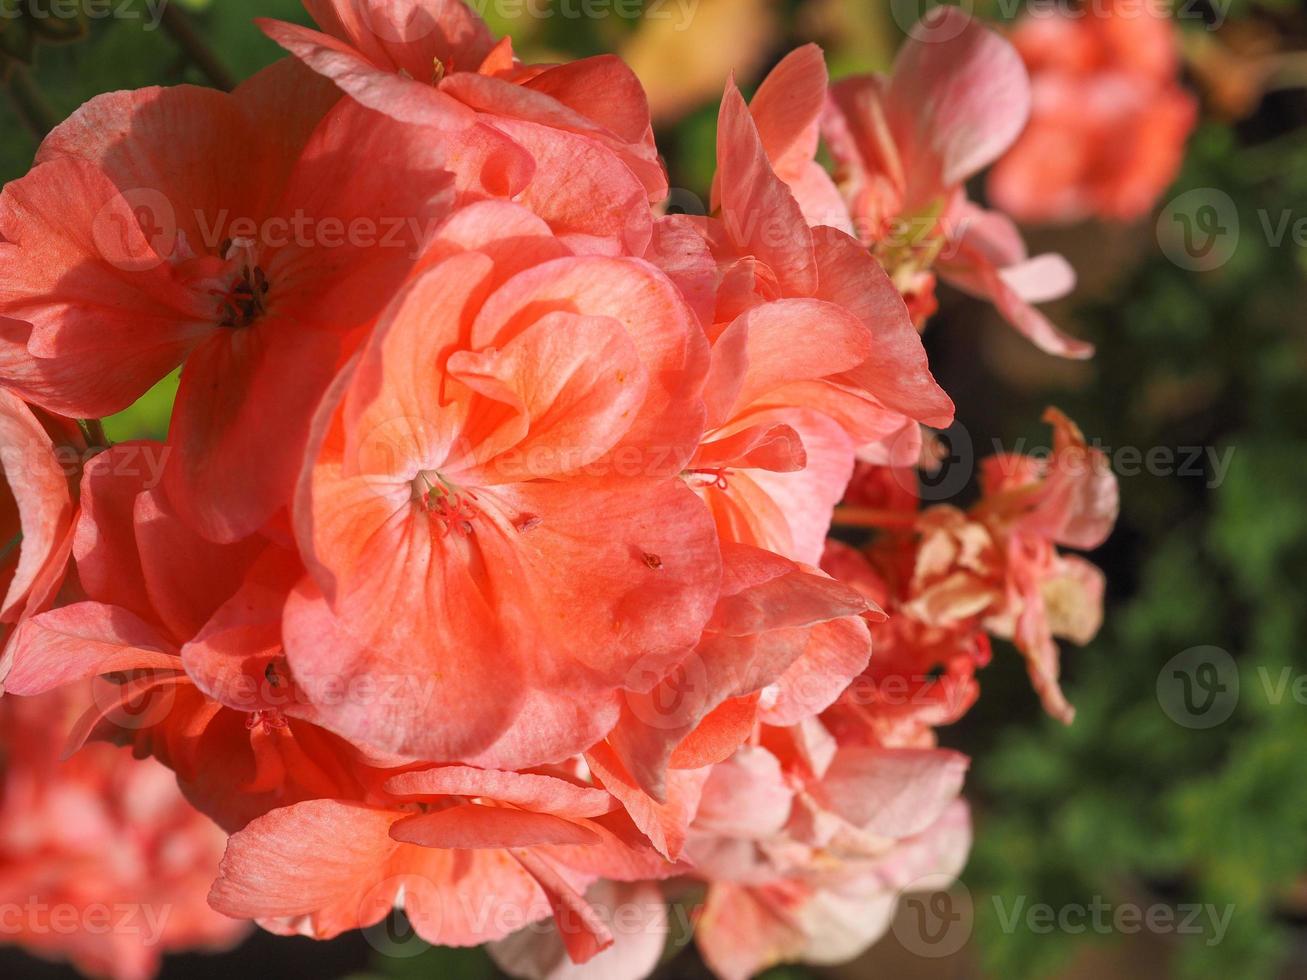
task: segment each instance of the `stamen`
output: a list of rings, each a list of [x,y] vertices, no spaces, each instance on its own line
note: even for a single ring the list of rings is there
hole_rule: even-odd
[[[223,298],[219,310],[219,324],[224,327],[233,328],[247,327],[267,312],[266,300],[270,290],[270,284],[265,272],[255,261],[254,242],[249,239],[238,238],[223,241],[222,252],[225,261],[230,261],[243,256],[243,267],[239,276],[230,290]]]
[[[433,519],[438,520],[442,538],[453,528],[469,536],[474,532],[473,520],[478,516],[475,506],[476,497],[473,492],[459,488],[442,477],[437,471],[420,472],[413,482],[414,498]]]
[[[724,467],[711,468],[693,469],[686,471],[686,476],[696,476],[701,478],[705,481],[700,484],[701,488],[713,487],[724,492],[729,489],[727,478],[731,475],[729,470]]]

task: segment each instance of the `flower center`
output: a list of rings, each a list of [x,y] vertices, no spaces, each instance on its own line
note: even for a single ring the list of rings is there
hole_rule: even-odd
[[[712,487],[722,491],[729,490],[728,478],[731,474],[730,470],[725,467],[689,469],[683,472],[686,477],[694,477],[701,481],[694,485],[701,489]]]
[[[215,292],[221,297],[218,314],[220,326],[235,329],[248,327],[267,312],[267,301],[270,285],[264,270],[255,262],[253,243],[240,239],[227,243],[223,250],[225,260],[240,258],[239,271],[227,293]]]
[[[438,528],[442,537],[453,531],[471,536],[474,529],[472,521],[479,515],[476,506],[476,495],[471,491],[453,484],[437,471],[422,471],[413,481],[413,499],[429,516],[433,529]]]

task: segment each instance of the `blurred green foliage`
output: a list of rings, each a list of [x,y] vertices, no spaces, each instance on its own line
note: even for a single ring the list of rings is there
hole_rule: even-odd
[[[1234,450],[1225,480],[1153,476],[1123,478],[1120,553],[1108,570],[1138,568],[1137,590],[1109,608],[1105,630],[1089,649],[1072,654],[1069,693],[1080,714],[1070,729],[1048,722],[1003,732],[994,751],[978,754],[971,790],[979,809],[977,842],[967,880],[975,892],[986,965],[991,975],[1016,979],[1049,976],[1071,956],[1082,937],[1003,931],[991,897],[1021,895],[1059,907],[1103,895],[1110,901],[1232,904],[1230,930],[1218,945],[1197,937],[1178,943],[1182,974],[1193,978],[1270,977],[1282,966],[1302,925],[1302,887],[1307,870],[1307,706],[1293,699],[1291,680],[1306,676],[1307,486],[1307,341],[1302,249],[1268,241],[1261,216],[1307,215],[1307,142],[1295,136],[1247,149],[1227,127],[1211,126],[1197,133],[1178,191],[1218,187],[1235,199],[1243,231],[1230,263],[1202,275],[1178,269],[1156,251],[1087,316],[1101,345],[1095,384],[1066,403],[1075,418],[1109,445],[1214,447]],[[1156,695],[1160,670],[1174,655],[1199,645],[1215,645],[1235,656],[1242,683],[1233,718],[1207,731],[1182,727],[1166,715]]]

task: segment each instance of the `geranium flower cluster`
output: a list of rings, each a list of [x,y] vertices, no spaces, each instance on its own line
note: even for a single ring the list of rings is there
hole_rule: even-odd
[[[134,760],[108,744],[92,745],[68,760],[60,761],[60,750],[66,733],[84,708],[68,690],[36,698],[0,698],[0,896],[0,936],[42,956],[67,959],[86,975],[146,980],[156,973],[162,954],[170,950],[226,948],[244,937],[249,926],[210,909],[204,894],[226,840],[220,829],[184,801],[169,770],[153,760]]]
[[[1062,10],[1024,17],[1010,35],[1032,75],[1033,107],[1030,123],[1015,146],[993,169],[988,184],[989,193],[1004,210],[1019,220],[1066,223],[1092,218],[1128,222],[1146,216],[1178,174],[1187,140],[1197,121],[1197,101],[1180,85],[1180,47],[1177,28],[1166,7],[1119,0],[1103,0],[1072,12]]]
[[[892,676],[965,675],[984,659],[983,630],[1016,639],[1048,708],[1063,718],[1053,636],[1085,640],[1097,624],[1102,582],[1056,546],[1094,547],[1112,525],[1115,485],[1062,417],[1052,459],[999,458],[984,474],[984,501],[969,513],[903,502],[896,531],[873,545],[870,565],[825,540],[857,465],[853,503],[888,472],[910,482],[927,427],[949,426],[954,406],[932,377],[917,328],[932,307],[935,273],[986,298],[1042,348],[1071,357],[1089,354],[1029,305],[1070,288],[1071,272],[1057,256],[1029,257],[1009,220],[968,203],[962,185],[1017,137],[1030,104],[1024,69],[1010,45],[953,8],[933,14],[911,36],[890,79],[854,78],[829,89],[821,52],[811,45],[786,57],[748,103],[730,82],[720,108],[712,216],[666,215],[667,186],[639,82],[615,57],[526,66],[457,0],[312,0],[317,31],[269,21],[261,27],[292,55],[227,94],[191,87],[114,93],[92,100],[45,140],[32,171],[0,194],[0,432],[10,488],[5,701],[70,687],[90,697],[71,740],[122,743],[172,769],[186,798],[231,835],[209,899],[215,910],[281,933],[327,938],[402,911],[428,943],[492,946],[506,970],[539,978],[594,961],[606,977],[643,976],[659,961],[668,921],[665,897],[705,886],[696,939],[718,975],[743,978],[777,961],[855,956],[885,930],[901,890],[962,868],[971,834],[960,790],[968,760],[934,745],[932,729],[960,714],[957,703],[909,716],[885,701]],[[123,409],[180,364],[181,380],[167,442],[107,445],[91,420]],[[839,164],[834,178],[814,162],[823,135]]]

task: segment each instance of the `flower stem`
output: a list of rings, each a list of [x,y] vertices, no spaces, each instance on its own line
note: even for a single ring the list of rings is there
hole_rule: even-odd
[[[834,510],[833,523],[838,526],[869,528],[885,528],[906,529],[916,525],[918,515],[914,512],[906,512],[860,507],[840,506]]]
[[[38,139],[43,139],[58,123],[58,116],[46,100],[26,67],[17,63],[11,63],[8,68],[7,81],[7,90],[14,107],[24,123]]]
[[[236,87],[236,80],[201,36],[182,9],[175,3],[166,3],[162,9],[161,24],[188,58],[214,86],[224,91],[230,91]]]
[[[106,435],[101,419],[80,419],[79,423],[83,431],[89,449],[109,449],[112,445]]]

